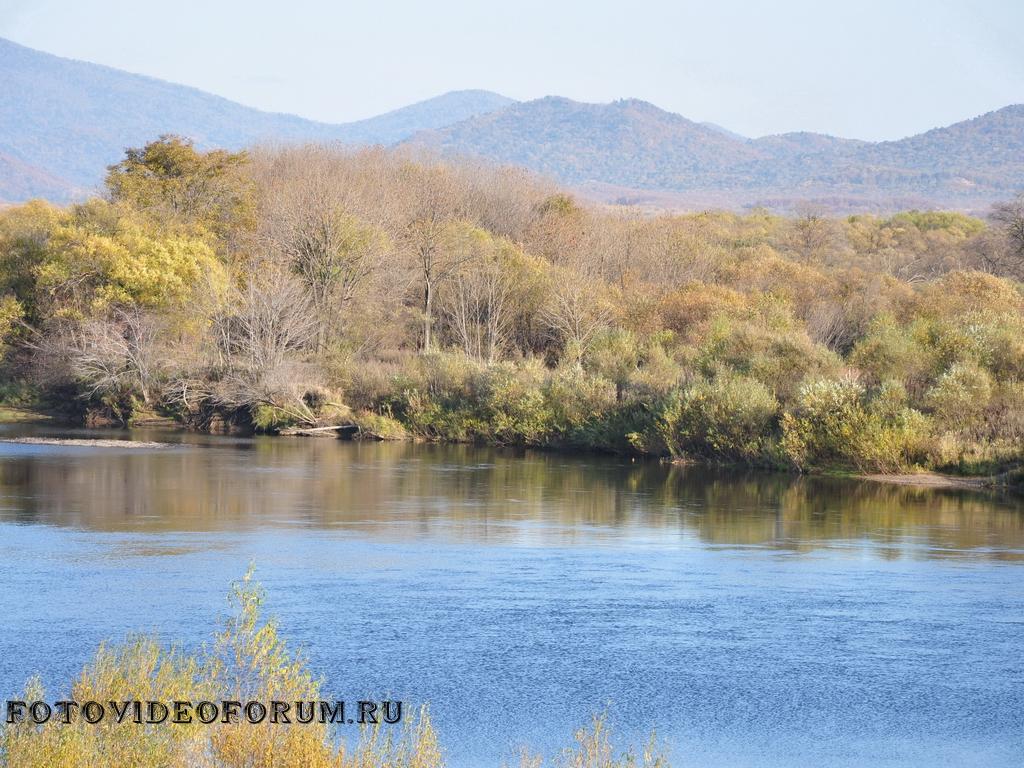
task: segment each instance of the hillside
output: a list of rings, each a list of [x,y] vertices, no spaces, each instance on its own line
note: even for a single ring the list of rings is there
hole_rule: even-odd
[[[935,129],[901,140],[866,145],[858,151],[857,155],[862,161],[930,171],[938,170],[951,172],[1010,171],[1019,175],[1024,167],[1024,104],[1016,104],[945,127]]]
[[[784,167],[787,174],[782,180],[820,190],[834,190],[875,199],[917,197],[931,205],[966,208],[984,207],[993,201],[1010,197],[1024,188],[1024,105],[1013,105],[978,117],[896,141],[878,142],[840,142],[813,152],[796,153]]]
[[[411,142],[447,153],[482,156],[503,163],[521,165],[571,185],[601,182],[631,187],[657,189],[680,189],[706,182],[710,177],[725,178],[743,163],[756,161],[761,155],[748,144],[717,129],[702,125],[639,100],[624,100],[605,105],[579,103],[562,97],[550,97],[514,105],[499,112],[476,117],[440,130],[415,136]]]
[[[0,204],[9,201],[18,201],[38,197],[54,200],[66,199],[74,194],[75,190],[72,184],[41,169],[30,165],[8,155],[0,153]]]
[[[0,39],[0,81],[4,82],[0,114],[0,199],[18,200],[35,194],[65,200],[74,188],[87,189],[99,184],[106,166],[118,160],[126,146],[138,145],[167,132],[192,137],[200,147],[238,148],[264,140],[303,141],[341,141],[357,143],[393,143],[422,130],[433,129],[507,105],[512,100],[486,91],[453,92],[367,120],[339,125],[320,123],[290,115],[262,112],[195,89],[94,64],[61,58]]]
[[[1012,106],[961,123],[897,141],[873,143],[804,132],[748,139],[711,124],[699,124],[635,99],[607,104],[582,104],[563,98],[550,97],[516,104],[507,109],[413,137],[409,143],[432,148],[449,155],[471,155],[523,166],[584,189],[602,200],[669,207],[766,207],[789,210],[809,201],[838,212],[936,206],[978,210],[1024,187],[1024,106]]]
[[[762,137],[749,142],[760,152],[766,153],[772,158],[780,160],[789,160],[797,157],[824,153],[841,154],[869,144],[863,141],[839,138],[827,135],[810,132],[794,132]]]
[[[393,144],[404,140],[419,132],[441,128],[481,115],[497,111],[517,102],[494,92],[481,90],[450,91],[440,96],[410,105],[369,119],[343,124],[337,127],[339,137],[349,143],[374,144]]]

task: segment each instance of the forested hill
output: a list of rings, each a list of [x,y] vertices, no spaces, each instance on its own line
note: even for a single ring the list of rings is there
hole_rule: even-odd
[[[474,155],[533,169],[613,202],[650,203],[683,208],[763,206],[788,210],[810,201],[837,212],[856,210],[892,210],[916,207],[949,207],[977,211],[1024,188],[1024,105],[1015,105],[960,123],[896,141],[873,143],[810,133],[794,133],[748,140],[714,125],[696,123],[642,101],[624,100],[606,104],[583,104],[563,98],[551,97],[522,103],[414,137],[410,143],[431,147],[450,155]]]
[[[71,60],[36,51],[0,38],[0,201],[19,201],[36,195],[59,201],[98,185],[108,165],[120,159],[126,147],[141,145],[161,134],[174,133],[193,138],[200,147],[240,148],[262,140],[309,141],[336,141],[392,144],[423,130],[438,128],[511,103],[511,99],[485,91],[453,92],[370,119],[334,126],[289,115],[263,112],[196,89],[85,62]]]
[[[597,181],[639,188],[672,189],[692,187],[733,173],[736,166],[756,161],[761,154],[747,142],[733,137],[719,129],[702,125],[639,100],[624,100],[605,105],[581,103],[560,97],[550,97],[516,104],[501,111],[463,121],[445,129],[415,136],[413,142],[451,152],[477,155],[527,167],[571,185]]]

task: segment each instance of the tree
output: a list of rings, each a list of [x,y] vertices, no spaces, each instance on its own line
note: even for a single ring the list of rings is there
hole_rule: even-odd
[[[226,277],[223,267],[205,240],[189,234],[161,233],[135,217],[121,215],[121,211],[106,203],[94,202],[77,209],[73,217],[56,228],[49,238],[44,256],[34,270],[37,290],[51,313],[67,316],[84,316],[115,306],[135,305],[152,308],[181,309],[199,288],[209,283],[224,284]]]
[[[76,328],[70,328],[69,363],[71,375],[78,381],[88,396],[137,392],[145,405],[151,402],[156,383],[168,361],[161,337],[163,329],[161,321],[153,315],[145,313],[137,307],[117,309],[110,318],[91,318]]]
[[[588,224],[586,212],[568,194],[558,193],[549,196],[536,206],[535,216],[536,220],[527,237],[526,246],[532,252],[542,256],[554,264],[558,264],[577,255],[585,239]]]
[[[0,292],[14,297],[21,305],[27,322],[34,323],[42,320],[43,308],[37,306],[37,272],[40,266],[51,254],[50,241],[55,231],[68,220],[67,212],[42,201],[32,201],[23,205],[0,211]]]
[[[405,180],[412,192],[412,200],[406,224],[402,232],[402,242],[421,280],[423,320],[421,350],[428,353],[431,349],[436,295],[439,287],[476,255],[472,247],[472,237],[466,227],[455,224],[460,210],[457,187],[450,173],[444,169],[409,165]]]
[[[258,406],[269,406],[286,414],[289,419],[308,424],[315,423],[315,415],[302,398],[311,386],[315,386],[316,371],[306,361],[316,335],[316,321],[309,304],[308,294],[294,276],[267,261],[259,271],[248,276],[242,285],[235,287],[222,312],[214,318],[211,329],[212,353],[205,370],[199,376],[179,375],[168,389],[168,401],[190,411],[203,403],[234,411],[247,410],[252,414]]]
[[[200,152],[195,149],[191,140],[173,135],[165,135],[141,148],[128,148],[121,162],[108,168],[106,185],[112,201],[122,202],[149,213],[164,223],[204,228],[219,238],[226,238],[234,229],[250,227],[254,213],[254,190],[251,182],[241,171],[248,161],[246,152],[233,153],[222,150]]]
[[[464,226],[462,248],[476,252],[451,277],[441,296],[441,313],[448,331],[467,355],[492,363],[500,358],[512,336],[517,313],[521,311],[532,288],[531,270],[522,253],[509,242],[492,238],[486,231]]]
[[[1005,241],[1007,267],[1016,274],[1024,273],[1024,193],[1019,193],[1014,200],[994,205],[989,217],[992,222],[1001,232]]]
[[[15,296],[5,295],[0,300],[0,355],[8,350],[8,343],[15,334],[16,330],[21,330],[25,309]]]
[[[580,365],[595,335],[610,323],[612,314],[601,295],[601,287],[598,282],[578,274],[563,272],[553,274],[554,284],[546,304],[541,311],[542,321],[548,330],[551,337],[562,345],[564,354],[576,365]]]
[[[791,239],[792,247],[796,250],[804,264],[808,264],[822,261],[827,251],[833,244],[835,237],[833,222],[822,214],[819,210],[813,207],[804,207],[793,222]]]
[[[285,258],[307,288],[318,323],[316,347],[320,351],[338,331],[339,320],[342,310],[352,299],[358,288],[369,278],[380,263],[389,247],[388,237],[377,228],[363,223],[345,210],[335,199],[331,189],[324,185],[315,185],[277,208],[270,214],[266,229],[269,241]]]

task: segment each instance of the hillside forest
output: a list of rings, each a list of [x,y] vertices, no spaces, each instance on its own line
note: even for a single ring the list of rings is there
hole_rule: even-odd
[[[199,152],[187,140],[166,136],[133,150],[108,170],[104,196],[62,208],[38,200],[0,210],[0,329],[3,338],[2,395],[8,404],[49,408],[89,424],[128,424],[158,415],[195,429],[267,431],[343,424],[367,439],[409,438],[613,452],[797,469],[895,473],[924,468],[970,473],[1003,472],[1021,462],[1024,433],[1024,196],[993,207],[987,219],[936,211],[830,218],[810,208],[790,217],[710,212],[674,215],[587,205],[521,170],[445,162],[412,151],[346,150],[316,145]]]

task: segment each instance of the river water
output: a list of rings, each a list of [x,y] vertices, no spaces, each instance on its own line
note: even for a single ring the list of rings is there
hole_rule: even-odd
[[[675,766],[1020,766],[1024,757],[1024,508],[1019,501],[976,493],[634,462],[627,459],[420,445],[349,443],[327,439],[237,438],[138,431],[90,435],[174,442],[172,448],[138,449],[0,443],[0,696],[11,697],[37,672],[52,693],[63,692],[100,641],[144,630],[191,649],[208,640],[227,611],[227,588],[253,561],[286,637],[305,651],[329,698],[389,698],[429,703],[451,767],[496,766],[524,743],[548,755],[569,743],[574,729],[605,709],[620,741],[642,742],[653,728],[671,748]],[[47,432],[38,428],[7,426],[0,436]]]

